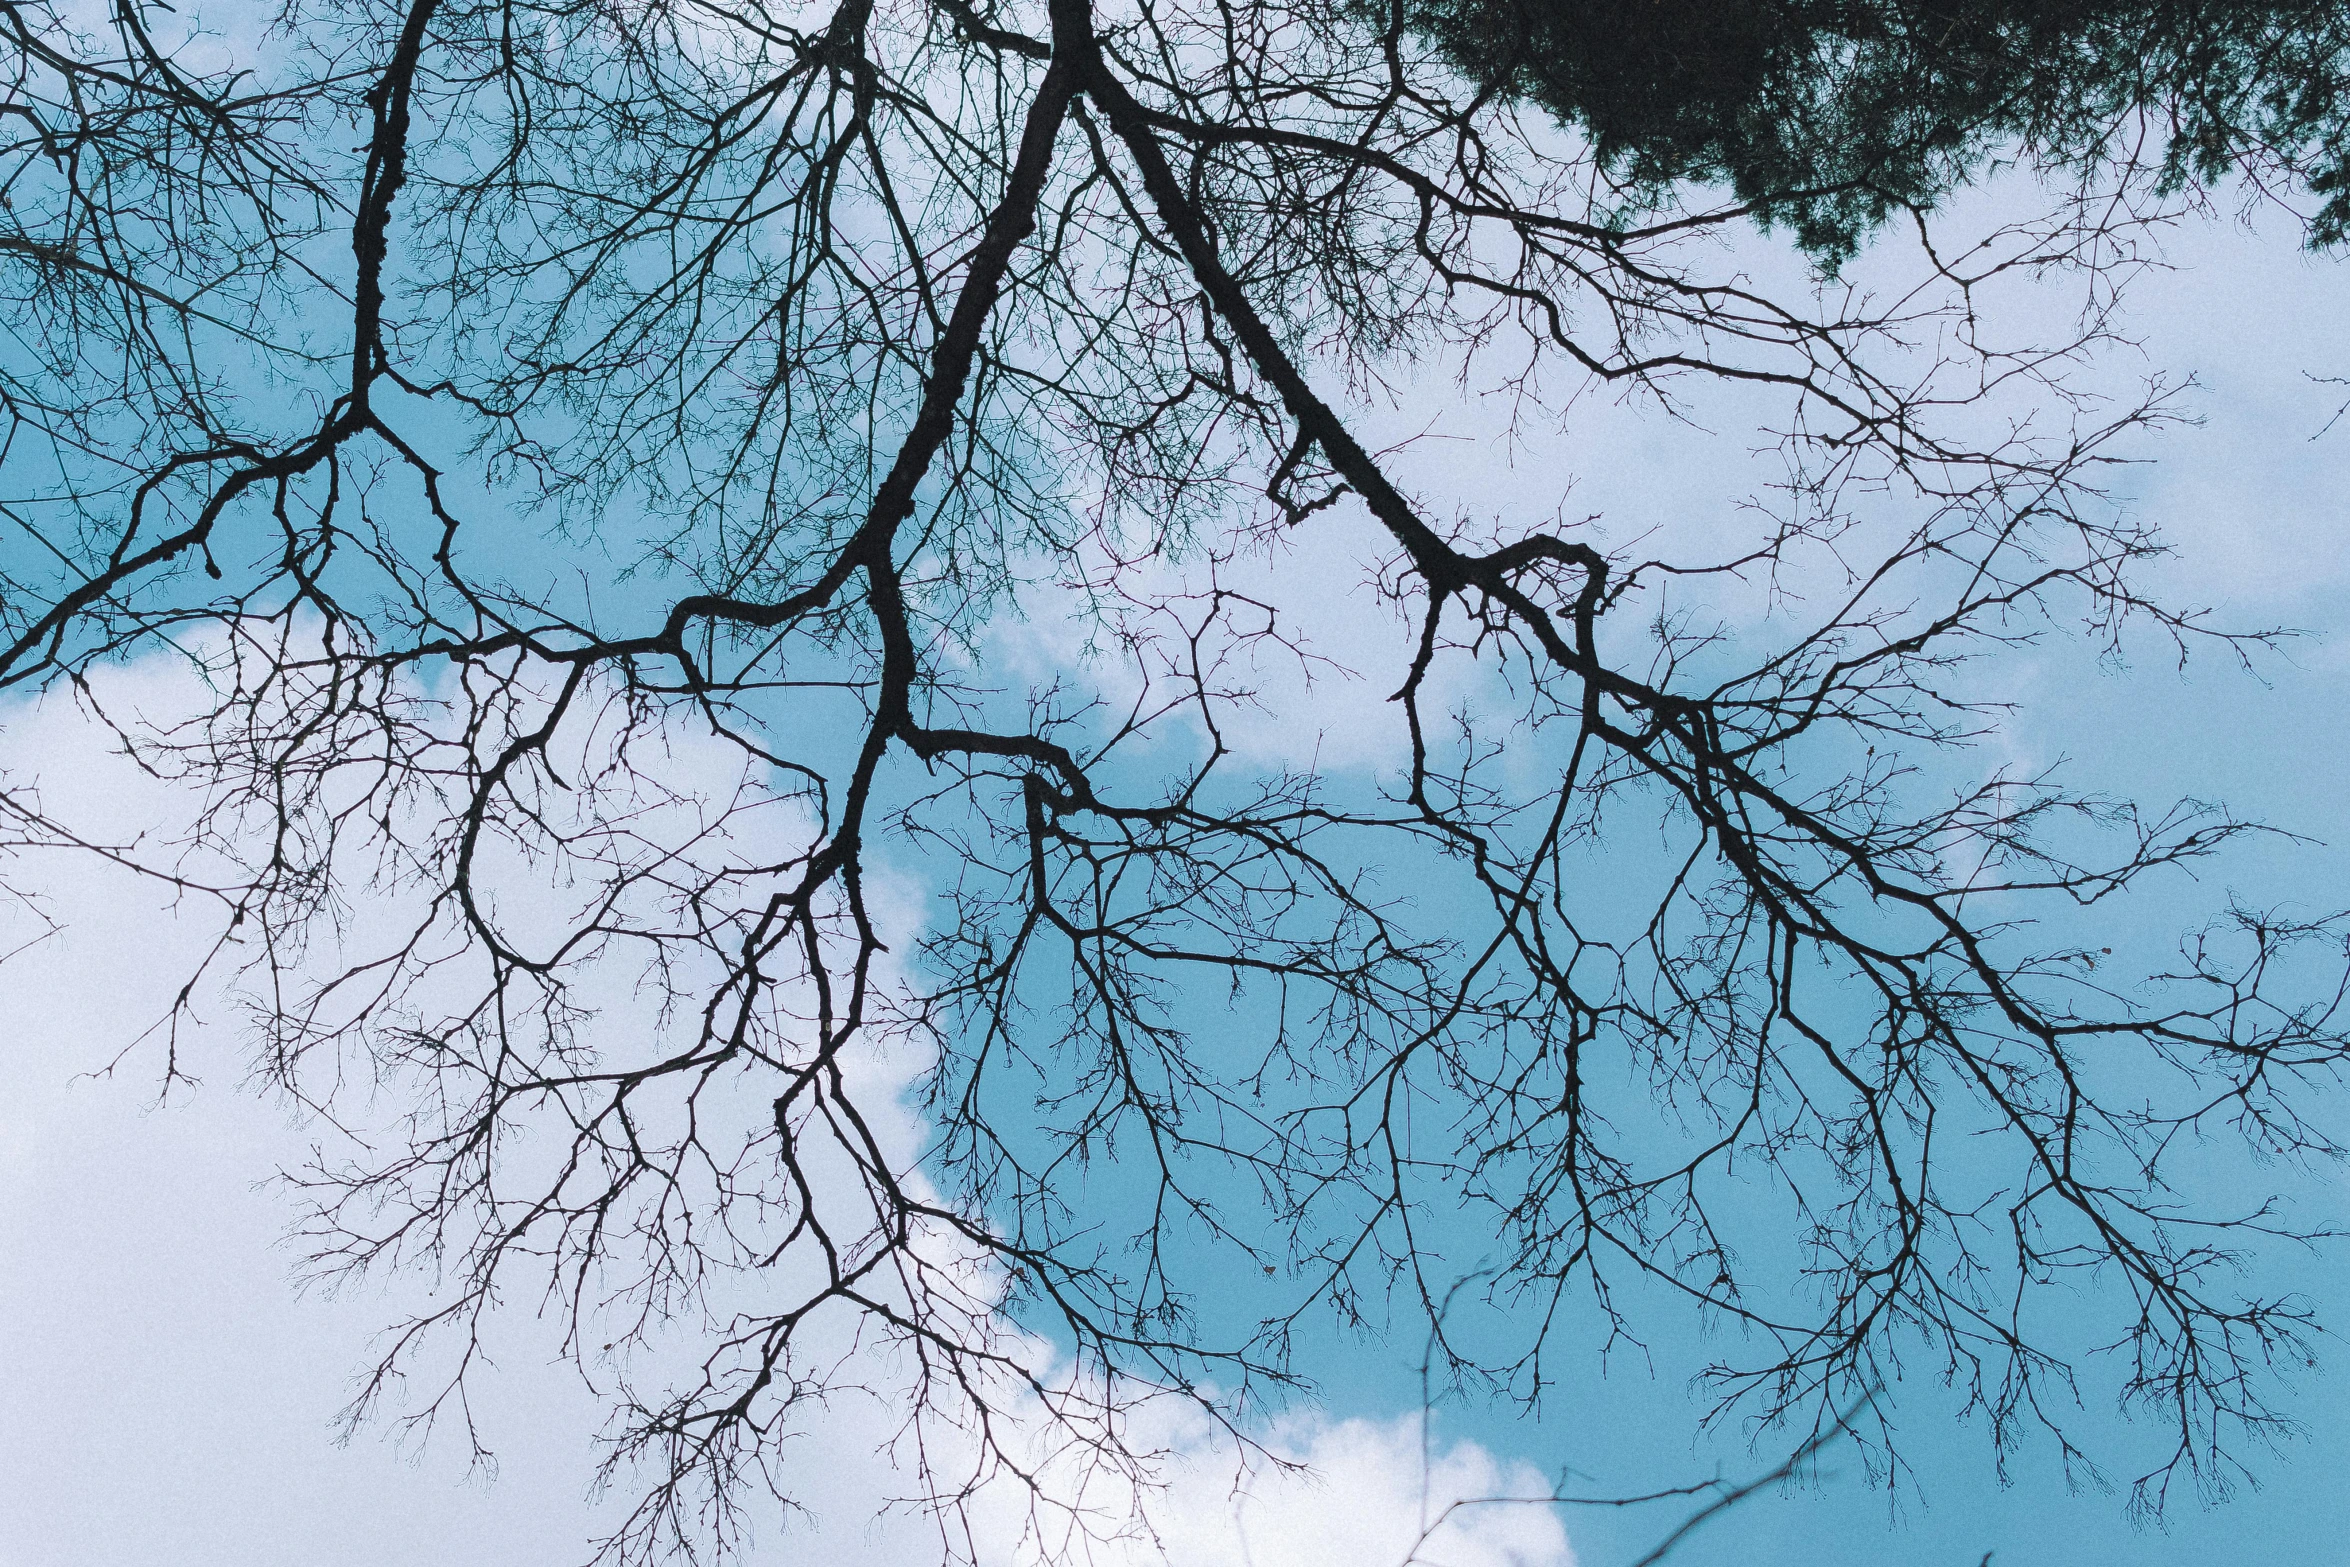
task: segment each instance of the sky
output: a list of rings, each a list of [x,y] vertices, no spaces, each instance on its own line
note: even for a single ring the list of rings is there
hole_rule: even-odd
[[[164,1005],[198,938],[147,883],[30,858],[7,871],[62,928],[49,934],[15,904],[0,909],[0,1210],[0,1567],[256,1567],[574,1563],[604,1516],[585,1493],[594,1400],[521,1325],[477,1411],[498,1455],[493,1476],[448,1439],[406,1448],[374,1428],[338,1445],[332,1420],[398,1289],[327,1299],[297,1291],[282,1236],[291,1208],[266,1177],[316,1135],[241,1089],[234,1015],[222,1004],[186,1043],[202,1085],[159,1105],[153,1043],[103,1069]],[[2121,481],[2178,545],[2169,584],[2243,622],[2292,624],[2310,633],[2250,674],[2206,658],[2179,670],[2153,645],[2118,667],[2073,644],[2030,649],[2001,667],[2024,709],[2007,744],[2091,787],[2214,798],[2307,836],[2258,848],[2129,917],[2188,924],[2234,887],[2349,904],[2350,528],[2341,497],[2350,426],[2321,436],[2350,372],[2343,262],[2304,257],[2285,234],[2218,221],[2186,224],[2169,241],[2170,270],[2140,280],[2126,324],[2143,346],[2116,364],[2195,371],[2197,426],[2171,432]],[[1211,1443],[1171,1418],[1162,1436],[1176,1456],[1161,1516],[1169,1561],[1206,1567],[1399,1567],[1423,1524],[1454,1498],[1631,1489],[1768,1467],[1771,1442],[1690,1435],[1696,1404],[1672,1366],[1704,1346],[1674,1342],[1563,1390],[1539,1417],[1447,1406],[1422,1430],[1410,1344],[1333,1340],[1308,1351],[1325,1398],[1272,1433],[1315,1473],[1236,1484]],[[1951,1419],[1928,1375],[1898,1389],[1911,1479],[1889,1493],[1832,1456],[1813,1483],[1767,1495],[1710,1526],[1676,1560],[1692,1563],[2156,1564],[2336,1557],[2350,1514],[2350,1363],[2337,1343],[2294,1404],[2307,1437],[2258,1464],[2264,1489],[2211,1510],[2185,1502],[2159,1528],[2132,1525],[2115,1494],[2069,1488],[2044,1453],[2027,1447],[2003,1488],[1980,1430]],[[1568,427],[1575,505],[1627,520],[1712,504],[1748,480],[1710,437],[1635,411],[1589,406]],[[890,1488],[887,1408],[846,1406],[805,1469],[813,1520],[763,1532],[753,1562],[895,1562],[922,1548],[917,1521],[873,1515]],[[1590,1567],[1634,1560],[1671,1514],[1520,1506],[1469,1510],[1422,1555],[1453,1567]],[[0,710],[11,771],[124,826],[166,821],[183,808],[102,748],[68,703]],[[1561,458],[1513,456],[1467,425],[1419,458],[1507,506],[1556,507]],[[1342,760],[1367,726],[1375,681],[1329,691],[1315,743]],[[2271,1260],[2321,1301],[2350,1300],[2350,1254]],[[1358,601],[1333,600],[1315,633],[1337,651],[1377,644],[1383,623]],[[164,708],[173,676],[151,667],[113,677]],[[2337,1186],[2303,1184],[2304,1217],[2341,1214]],[[1065,628],[1031,627],[1029,657],[1049,666]],[[1267,758],[1298,736],[1264,735]]]

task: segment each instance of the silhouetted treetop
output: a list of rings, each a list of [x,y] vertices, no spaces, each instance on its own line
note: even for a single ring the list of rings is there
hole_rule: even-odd
[[[2153,169],[2170,189],[2246,170],[2303,186],[2323,201],[2308,219],[2312,243],[2335,244],[2350,226],[2350,123],[2343,90],[2350,10],[2326,0],[1692,0],[1415,0],[1411,21],[1489,91],[1535,102],[1589,133],[1604,163],[1639,190],[1683,179],[1728,184],[1817,256],[1835,262],[1897,207],[1929,206],[2005,151],[2045,166],[2082,167],[2117,161]]]

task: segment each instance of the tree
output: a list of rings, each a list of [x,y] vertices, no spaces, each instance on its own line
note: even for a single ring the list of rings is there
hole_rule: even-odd
[[[1544,0],[1436,0],[1416,9],[1413,20],[1488,92],[1532,99],[1588,132],[1598,159],[1640,192],[1692,178],[1726,184],[1823,260],[1844,258],[1895,210],[1929,207],[2001,155],[2075,169],[2148,160],[2167,189],[2244,173],[2325,198],[2309,220],[2316,243],[2338,244],[2350,219],[2344,167],[2350,140],[2342,93],[2350,36],[2340,9],[2327,4],[2072,0],[2056,4],[1763,0],[1724,4],[1560,5]]]
[[[2228,1478],[2239,1441],[2274,1430],[2265,1367],[2306,1353],[2313,1308],[2236,1289],[2225,1238],[2287,1229],[2168,1185],[2180,1148],[2207,1134],[2288,1159],[2339,1154],[2312,1103],[2345,1051],[2332,923],[2235,909],[2139,985],[2067,918],[2251,830],[2196,804],[2146,814],[1971,761],[2005,711],[1974,661],[2064,624],[2249,655],[2261,642],[2147,598],[2135,577],[2159,540],[2097,487],[2165,399],[2102,408],[2069,380],[2108,333],[2096,307],[2065,342],[1995,343],[1984,304],[2009,284],[2125,276],[2153,168],[2110,161],[2058,212],[1881,291],[1747,280],[1714,239],[1794,201],[1702,136],[1631,170],[1580,87],[1526,89],[1595,127],[1598,147],[1488,88],[1443,19],[1360,6],[714,6],[671,0],[292,0],[256,33],[219,38],[126,0],[103,18],[19,0],[0,247],[9,269],[9,525],[0,682],[84,691],[105,660],[166,648],[210,682],[206,711],[160,728],[102,713],[204,808],[180,844],[103,845],[219,908],[215,965],[245,987],[266,1080],[325,1114],[365,1083],[397,1093],[403,1134],[309,1171],[311,1259],[330,1275],[429,1261],[446,1288],[394,1336],[361,1409],[411,1366],[444,1368],[415,1417],[460,1407],[482,1323],[525,1282],[545,1292],[583,1369],[617,1366],[612,1464],[642,1490],[614,1558],[720,1543],[857,1342],[886,1340],[909,1366],[908,1453],[943,1517],[989,1482],[1031,1487],[1041,1550],[1092,1528],[1068,1468],[1147,1481],[1121,1412],[1153,1392],[1197,1400],[1244,1441],[1304,1324],[1417,1315],[1452,1383],[1533,1401],[1584,1339],[1678,1310],[1748,1330],[1714,1374],[1724,1407],[1824,1430],[1903,1351],[1946,1365],[2004,1445],[2057,1413],[2084,1339],[2049,1304],[2094,1274],[2134,1400],[2178,1434],[2140,1493]],[[1769,504],[1644,550],[1557,517],[1489,516],[1365,432],[1376,398],[1435,367],[1504,393],[1526,423],[1586,382],[1674,405],[1716,383],[1763,399],[1788,476]],[[1251,766],[1233,726],[1319,666],[1253,564],[1301,548],[1306,595],[1361,590],[1393,617],[1392,770]],[[1086,627],[1083,655],[1023,691],[994,639],[1019,616]],[[884,1046],[925,1059],[918,1139],[862,1065]],[[890,854],[919,855],[942,891],[917,917],[876,891]],[[1948,181],[1936,129],[1924,187],[1870,186],[1847,216],[1919,208]],[[1497,1246],[1449,1264],[1423,1232],[1468,1210]],[[657,1027],[615,1030],[598,1013],[631,991],[658,999]],[[72,812],[20,789],[12,813],[73,842]],[[1743,182],[1731,205],[1662,181],[1688,173]],[[681,1368],[660,1350],[702,1312],[708,1329]],[[1995,106],[1982,137],[2038,133]]]

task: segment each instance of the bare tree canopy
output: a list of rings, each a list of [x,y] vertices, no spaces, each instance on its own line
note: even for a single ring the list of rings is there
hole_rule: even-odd
[[[2277,1429],[2270,1368],[2306,1360],[2314,1308],[2237,1275],[2238,1251],[2289,1218],[2213,1206],[2173,1170],[2215,1143],[2297,1161],[2341,1152],[2316,1099],[2345,1060],[2341,923],[2237,908],[2152,962],[2097,935],[2106,903],[2252,830],[2211,806],[2141,809],[1996,766],[2001,650],[2049,633],[2250,655],[2260,644],[2141,589],[2158,537],[2100,486],[2168,406],[2084,389],[2163,160],[2108,159],[2046,219],[1945,248],[1922,217],[1880,286],[1755,280],[1723,242],[1794,193],[1670,186],[1466,74],[1410,6],[845,0],[833,9],[673,0],[300,0],[220,37],[161,7],[9,0],[0,269],[7,316],[0,685],[78,691],[105,661],[166,649],[207,681],[208,710],[156,726],[107,710],[139,757],[203,802],[192,837],[111,846],[219,915],[212,970],[250,1000],[263,1078],[321,1116],[389,1099],[402,1132],[332,1152],[302,1178],[322,1275],[423,1264],[437,1304],[394,1332],[367,1399],[418,1373],[414,1415],[458,1410],[487,1317],[538,1302],[609,1397],[614,1477],[642,1498],[609,1550],[625,1562],[729,1542],[737,1503],[793,1485],[786,1439],[817,1422],[850,1346],[887,1343],[908,1369],[907,1463],[943,1516],[984,1484],[1032,1485],[1040,1555],[1136,1524],[1065,1473],[1148,1480],[1119,1412],[1153,1393],[1192,1398],[1245,1433],[1295,1379],[1292,1340],[1335,1321],[1432,1333],[1450,1384],[1530,1402],[1595,1345],[1676,1313],[1723,1326],[1719,1407],[1820,1432],[1905,1360],[1952,1378],[2002,1446],[2064,1425],[2080,1357],[2101,1347],[2171,1451],[2138,1485],[2226,1484],[2243,1445]],[[1756,505],[1638,531],[1506,510],[1375,431],[1383,402],[1480,397],[1536,451],[1592,385],[1672,409],[1721,391],[1762,416],[1781,476]],[[1266,765],[1242,725],[1309,733],[1337,673],[1292,629],[1310,603],[1356,597],[1391,633],[1377,766]],[[2057,340],[2001,341],[1999,302],[2068,290],[2087,303]],[[1062,669],[1034,679],[1003,651],[1014,623],[1072,628]],[[13,835],[74,838],[73,804],[16,789]],[[870,1084],[878,1051],[924,1062],[918,1122]],[[621,996],[658,1001],[657,1027],[605,1026]]]

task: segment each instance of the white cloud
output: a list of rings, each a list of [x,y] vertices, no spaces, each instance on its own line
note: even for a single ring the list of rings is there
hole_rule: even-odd
[[[1311,1473],[1234,1491],[1228,1471],[1212,1461],[1187,1468],[1167,1499],[1164,1529],[1171,1559],[1255,1567],[1432,1567],[1572,1567],[1574,1558],[1555,1508],[1522,1500],[1549,1495],[1550,1485],[1531,1465],[1503,1461],[1476,1443],[1462,1442],[1423,1452],[1417,1418],[1306,1420],[1277,1433],[1276,1447],[1307,1465]]]
[[[614,1510],[584,1499],[598,1404],[527,1322],[528,1298],[512,1300],[499,1368],[473,1409],[498,1458],[496,1483],[472,1476],[457,1432],[408,1455],[366,1433],[347,1449],[330,1443],[330,1424],[377,1328],[425,1283],[416,1279],[335,1299],[297,1299],[278,1235],[291,1213],[282,1195],[258,1183],[326,1135],[236,1087],[245,1072],[227,998],[199,996],[199,1024],[179,1039],[180,1065],[203,1081],[158,1106],[159,1041],[119,1054],[168,1004],[210,934],[162,885],[73,858],[25,856],[6,871],[37,903],[0,905],[0,951],[30,941],[0,975],[0,1382],[1,1567],[271,1567],[560,1563],[578,1559]],[[1540,1494],[1541,1476],[1471,1443],[1438,1444],[1424,1465],[1416,1420],[1293,1418],[1266,1437],[1308,1471],[1242,1475],[1201,1420],[1145,1411],[1140,1434],[1171,1455],[1155,1517],[1167,1561],[1198,1567],[1402,1567],[1425,1523],[1462,1498]],[[923,1560],[931,1525],[879,1503],[909,1488],[888,1457],[901,1414],[888,1398],[845,1397],[789,1452],[790,1484],[810,1515],[784,1529],[765,1518],[754,1560],[894,1564]],[[70,703],[5,714],[15,783],[38,772],[49,800],[96,833],[125,838],[184,819],[187,800],[114,755]],[[1431,1567],[1569,1567],[1573,1559],[1555,1511],[1508,1504],[1456,1509],[1415,1558]],[[100,678],[108,702],[160,716],[189,698],[184,674],[151,663]],[[1001,1493],[976,1510],[982,1560],[1014,1562],[1025,1512]],[[1141,1567],[1158,1554],[1128,1543],[1093,1553],[1099,1567]],[[615,1003],[597,1022],[615,1031],[648,1026]],[[916,1064],[870,1064],[881,1090]]]

